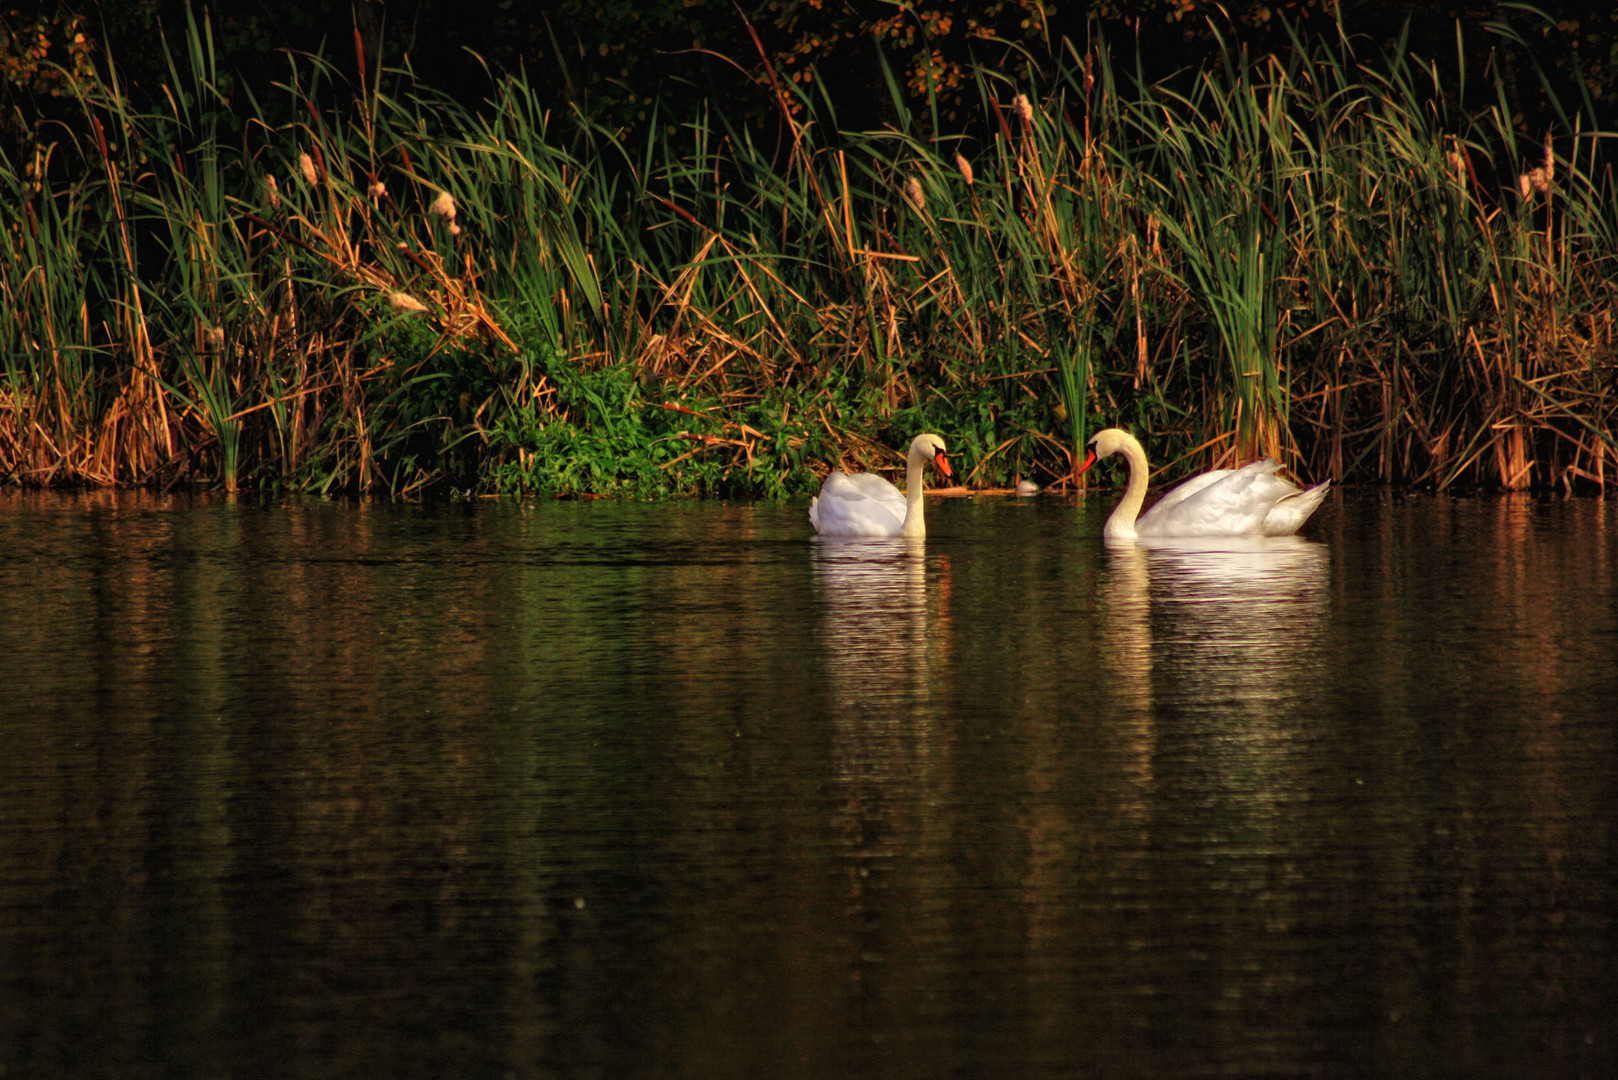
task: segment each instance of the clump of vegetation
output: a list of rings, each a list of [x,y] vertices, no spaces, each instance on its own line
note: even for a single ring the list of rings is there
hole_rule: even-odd
[[[471,108],[357,52],[352,82],[323,57],[293,58],[272,102],[225,86],[207,22],[191,21],[158,108],[134,107],[110,63],[61,71],[73,116],[41,126],[0,160],[0,476],[21,483],[208,484],[334,491],[785,495],[811,488],[831,465],[898,466],[896,450],[915,430],[945,431],[970,483],[1067,482],[1088,431],[1114,423],[1134,428],[1174,470],[1263,453],[1316,479],[1605,487],[1615,463],[1613,311],[1618,200],[1596,139],[1577,113],[1526,147],[1506,105],[1461,113],[1434,67],[1401,51],[1365,64],[1349,39],[1295,41],[1290,53],[1250,62],[1233,45],[1222,66],[1167,84],[1120,76],[1104,47],[1065,50],[1043,73],[970,72],[981,114],[975,135],[948,135],[932,99],[913,112],[901,77],[887,73],[893,122],[879,131],[843,131],[814,83],[766,76],[782,137],[766,141],[712,113],[656,117],[634,141],[575,116],[563,131],[523,75],[490,76],[488,97]]]

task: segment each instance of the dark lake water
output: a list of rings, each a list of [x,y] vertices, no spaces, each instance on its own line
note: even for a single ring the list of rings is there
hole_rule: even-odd
[[[1613,1077],[1618,1065],[1618,508],[1607,500],[1334,494],[1302,540],[1109,551],[1099,537],[1111,499],[941,499],[929,503],[927,544],[812,541],[803,503],[250,504],[211,499],[0,493],[0,1077],[494,1077]]]

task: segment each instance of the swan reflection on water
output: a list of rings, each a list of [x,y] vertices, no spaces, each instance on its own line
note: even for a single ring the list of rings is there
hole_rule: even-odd
[[[917,537],[848,539],[818,537],[813,540],[812,562],[818,595],[819,625],[826,673],[840,703],[858,706],[926,696],[934,654],[941,646],[931,624],[928,592],[926,543]]]
[[[921,810],[941,784],[937,709],[949,692],[937,684],[948,679],[948,564],[935,553],[931,583],[925,542],[912,538],[840,539],[821,537],[813,541],[812,566],[816,589],[817,658],[822,674],[817,683],[827,695],[828,729],[840,810],[836,817],[848,859],[851,909],[862,909],[870,900],[864,888],[873,869],[885,864],[886,853],[922,828],[928,818]]]
[[[1307,597],[1322,599],[1329,572],[1326,545],[1297,536],[1202,538],[1143,538],[1109,548],[1116,557],[1124,546],[1143,549],[1148,569],[1157,593],[1165,599],[1187,602],[1223,600],[1241,604],[1278,601],[1294,603]]]
[[[1266,538],[1157,539],[1110,546],[1098,592],[1098,622],[1110,645],[1103,655],[1119,725],[1128,725],[1138,753],[1121,759],[1139,803],[1131,809],[1144,823],[1172,815],[1174,805],[1190,805],[1246,851],[1270,850],[1286,842],[1286,816],[1276,810],[1308,791],[1318,732],[1308,719],[1314,713],[1305,699],[1321,681],[1313,674],[1325,661],[1329,621],[1329,548],[1317,542],[1290,536]],[[1263,868],[1262,859],[1242,865]]]
[[[1326,545],[1297,536],[1272,537],[1156,538],[1109,546],[1109,569],[1117,620],[1150,616],[1149,639],[1158,688],[1170,687],[1175,697],[1238,704],[1272,702],[1296,685],[1298,668],[1316,658],[1328,613],[1330,564]]]

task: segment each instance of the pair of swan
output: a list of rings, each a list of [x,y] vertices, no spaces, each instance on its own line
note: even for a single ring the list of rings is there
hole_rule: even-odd
[[[1216,469],[1191,478],[1161,496],[1144,515],[1140,513],[1148,485],[1149,463],[1140,442],[1120,428],[1103,429],[1091,439],[1079,475],[1103,458],[1122,453],[1129,466],[1129,480],[1124,496],[1104,526],[1103,535],[1109,541],[1151,537],[1282,536],[1296,533],[1323,501],[1330,481],[1302,489],[1276,475],[1279,465],[1273,459],[1256,462],[1239,469]],[[912,442],[907,457],[907,496],[876,474],[831,472],[810,507],[809,518],[820,535],[848,537],[924,537],[922,490],[924,470],[930,461],[947,478],[953,478],[943,441],[938,435],[922,434]]]

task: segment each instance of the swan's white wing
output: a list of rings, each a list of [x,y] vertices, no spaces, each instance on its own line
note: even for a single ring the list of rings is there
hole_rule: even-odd
[[[902,515],[905,499],[903,493],[893,484],[879,474],[865,472],[850,474],[835,471],[828,475],[826,484],[831,484],[835,476],[838,484],[851,486],[867,497],[881,501],[900,507]]]
[[[1210,471],[1191,477],[1162,495],[1153,505],[1142,514],[1137,524],[1137,532],[1142,525],[1147,525],[1156,516],[1166,516],[1172,508],[1211,484],[1230,474],[1232,470],[1219,469]]]
[[[834,536],[896,536],[902,533],[907,507],[904,495],[892,484],[876,474],[862,473],[850,475],[834,470],[827,477],[818,496],[811,501],[809,517],[818,534]]]
[[[1270,536],[1281,536],[1295,534],[1319,506],[1327,492],[1329,481],[1324,482],[1300,491],[1295,489],[1273,505],[1265,518],[1263,532]]]
[[[1253,463],[1238,470],[1227,471],[1188,495],[1180,496],[1177,490],[1168,494],[1178,497],[1160,512],[1157,504],[1136,523],[1137,532],[1143,536],[1238,536],[1259,534],[1263,529],[1267,514],[1277,501],[1298,491],[1293,485],[1274,475],[1279,466],[1274,460]]]

